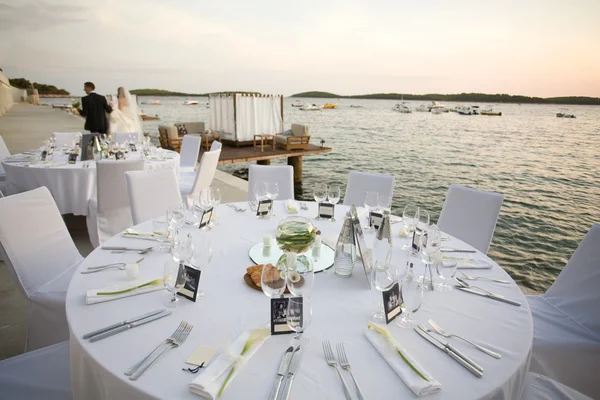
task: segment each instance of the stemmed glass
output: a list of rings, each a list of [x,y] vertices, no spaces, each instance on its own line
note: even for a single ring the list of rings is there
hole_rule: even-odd
[[[212,227],[217,224],[215,217],[215,211],[216,207],[220,204],[222,198],[220,188],[215,187],[211,187],[210,190],[210,194],[211,204],[213,208],[213,212],[209,226]]]
[[[418,209],[417,205],[409,204],[404,207],[403,214],[402,218],[404,227],[404,231],[407,237],[410,237],[410,234],[414,231],[416,224],[416,216]],[[410,248],[410,242],[409,245]]]
[[[327,199],[327,185],[322,183],[317,183],[314,188],[313,194],[315,201],[317,204],[322,203]],[[322,218],[318,214],[316,218],[318,220]]]
[[[392,197],[383,195],[380,194],[378,198],[378,208],[380,212],[382,212],[386,210],[391,212],[391,207]]]
[[[286,318],[288,326],[296,333],[294,339],[300,339],[301,335],[309,326],[312,320],[312,304],[311,297],[307,296],[300,297],[293,297],[288,299],[288,305],[286,311]]]
[[[384,264],[376,263],[372,270],[372,281],[373,285],[380,293],[388,290],[396,283],[397,267],[393,266],[389,263]],[[378,295],[379,298],[377,311],[373,312],[372,319],[376,322],[378,322],[385,319],[383,306],[382,295]]]
[[[176,232],[185,225],[185,209],[182,204],[178,204],[178,205],[170,207],[167,212],[166,218],[169,228],[169,237],[172,235],[170,234]]]
[[[174,295],[164,303],[168,307],[176,307],[179,300],[176,293],[184,286],[186,281],[188,278],[184,265],[181,263],[171,259],[164,264],[163,277],[163,284],[168,291]]]
[[[367,211],[367,223],[366,230],[371,229],[370,222],[370,212],[377,211],[379,204],[379,193],[371,191],[367,191],[365,195],[364,205]]]
[[[257,208],[260,201],[268,200],[267,199],[269,198],[267,190],[267,186],[266,182],[257,182],[254,187],[254,193],[257,204]],[[263,216],[258,216],[261,217]]]
[[[412,318],[412,314],[419,309],[422,301],[423,293],[423,288],[414,275],[412,263],[402,283],[401,289],[401,293],[405,309],[402,318],[396,321],[397,325],[403,328],[412,328],[416,325],[416,321]]]
[[[173,244],[171,253],[173,260],[181,263],[185,263],[189,262],[194,253],[194,247],[191,234],[177,234],[173,239]]]
[[[335,205],[339,202],[341,194],[341,191],[339,186],[331,185],[328,189],[327,194],[329,203]],[[333,215],[331,219],[330,217],[330,221],[335,221],[335,219]]]
[[[266,185],[267,197],[273,201],[278,197],[279,191],[279,187],[277,182],[267,182]],[[273,205],[271,213],[272,216],[275,216],[274,207],[274,202]]]
[[[296,253],[286,253],[287,279],[287,286],[290,293],[296,296],[301,296],[309,294],[314,282],[314,267],[309,257],[296,257]],[[287,257],[294,258],[296,259],[296,265],[290,265]]]
[[[422,237],[420,249],[422,262],[425,264],[425,271],[423,276],[419,277],[419,281],[423,283],[425,287],[424,290],[432,290],[433,280],[431,269],[431,265],[436,263],[435,259],[437,259],[441,249],[441,234],[436,224],[434,224],[428,227],[426,232]]]
[[[263,292],[267,297],[272,298],[281,297],[286,289],[286,273],[281,271],[274,265],[269,263],[264,265],[261,276],[261,288]],[[270,325],[270,321],[268,321],[266,325]]]
[[[211,246],[210,241],[207,237],[201,236],[194,241],[194,250],[190,263],[204,273],[210,263],[212,259],[212,250]],[[202,297],[204,293],[199,287],[198,295]]]

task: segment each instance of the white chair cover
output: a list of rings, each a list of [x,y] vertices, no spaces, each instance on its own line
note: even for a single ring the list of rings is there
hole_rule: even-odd
[[[279,192],[277,200],[281,200],[294,199],[293,167],[287,165],[281,166],[250,165],[248,179],[248,201],[255,201],[256,199],[254,192],[254,188],[257,182],[277,182],[279,187]]]
[[[561,382],[593,398],[600,398],[600,381],[595,373],[600,355],[600,224],[595,224],[586,235],[554,283],[543,296],[527,296],[534,323],[534,330],[532,356],[530,370],[544,375]]]
[[[364,203],[366,191],[371,191],[378,192],[379,194],[392,197],[394,192],[395,178],[392,176],[374,173],[368,173],[357,171],[350,171],[344,199],[344,205],[351,205],[362,206]]]
[[[449,189],[438,221],[439,229],[464,241],[486,255],[492,239],[502,203],[505,195],[491,192],[487,192],[452,184]]]
[[[180,172],[191,172],[195,171],[196,166],[200,150],[202,137],[193,135],[184,135],[180,151]]]
[[[5,179],[5,172],[2,165],[2,160],[7,157],[11,155],[1,135],[0,138],[0,182],[4,181]]]
[[[88,213],[86,219],[90,241],[95,248],[111,237],[132,226],[133,224],[127,191],[127,185],[125,179],[125,172],[144,170],[144,160],[104,160],[96,162],[97,197],[90,199]]]
[[[71,146],[73,141],[77,142],[81,140],[82,136],[82,132],[53,132],[52,136],[55,140],[55,147],[60,148],[64,146]]]
[[[189,181],[180,181],[180,191],[183,197],[187,198],[190,206],[189,199],[196,198],[199,196],[201,190],[209,187],[212,183],[218,163],[221,151],[217,150],[213,151],[204,152],[201,158],[198,169],[193,184],[190,188]]]
[[[222,148],[222,143],[220,141],[214,140],[211,144],[211,146],[210,151],[219,150],[223,149]]]
[[[31,191],[6,197],[0,200],[0,241],[3,255],[20,291],[29,299],[28,334],[25,350],[33,350],[69,339],[70,336],[65,313],[65,297],[69,282],[77,267],[83,259],[74,244],[57,207],[49,191],[45,186]]]
[[[3,399],[42,400],[67,400],[72,399],[70,380],[70,360],[69,341],[65,341],[38,350],[0,361],[0,392]]]
[[[524,400],[591,400],[591,398],[571,388],[549,378],[539,374],[529,372],[526,377],[525,385],[521,399]]]
[[[121,144],[126,142],[127,141],[133,141],[134,143],[138,141],[139,135],[137,132],[115,132],[114,135],[114,139],[116,143]]]
[[[136,225],[164,214],[169,207],[181,204],[181,197],[175,171],[171,169],[162,169],[154,171],[131,171],[125,173],[132,217],[133,225]]]

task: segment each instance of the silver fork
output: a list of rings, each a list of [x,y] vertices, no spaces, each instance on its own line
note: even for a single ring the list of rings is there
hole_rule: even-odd
[[[461,271],[457,271],[460,273],[468,280],[477,280],[479,279],[491,281],[504,284],[510,284],[511,282],[504,280],[490,278],[484,277],[476,277],[470,276]]]
[[[339,369],[329,341],[327,340],[322,342],[325,358],[328,365],[334,367],[340,378],[343,384],[344,388],[344,392],[347,400],[353,400],[349,389]]]
[[[428,322],[437,333],[447,338],[454,337],[460,339],[492,357],[499,359],[501,358],[501,355],[497,353],[475,343],[465,338],[458,335],[446,332],[440,327],[431,319],[429,319]]]
[[[182,321],[177,329],[173,333],[173,334],[162,342],[150,353],[139,362],[134,365],[125,371],[125,375],[130,376],[140,367],[152,356],[160,349],[165,345],[172,343],[175,337],[176,337],[185,329],[188,324],[184,321]]]
[[[357,381],[352,372],[351,367],[346,355],[345,349],[343,343],[338,343],[337,348],[338,358],[340,362],[340,366],[345,370],[349,371],[356,387],[357,391],[358,399],[360,400],[364,400],[364,396],[360,387]]]
[[[128,378],[131,380],[136,380],[140,377],[165,354],[168,350],[173,349],[181,345],[187,338],[191,330],[194,329],[192,325],[186,323],[186,326],[182,332],[176,337],[172,341],[169,346],[165,348],[146,364],[142,366],[133,374]]]

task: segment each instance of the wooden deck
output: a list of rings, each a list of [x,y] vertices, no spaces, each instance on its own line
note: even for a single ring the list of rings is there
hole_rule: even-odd
[[[310,144],[307,150],[298,150],[286,151],[285,149],[277,148],[276,150],[272,150],[271,145],[266,145],[263,152],[260,151],[260,147],[255,148],[251,146],[243,147],[232,147],[224,144],[222,148],[219,163],[222,164],[228,164],[248,162],[269,160],[273,159],[284,158],[299,157],[316,154],[327,153],[331,152],[332,148],[326,147],[322,147]],[[205,150],[201,148],[200,157]]]

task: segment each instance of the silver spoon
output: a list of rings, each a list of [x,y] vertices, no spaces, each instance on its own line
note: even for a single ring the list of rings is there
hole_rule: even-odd
[[[457,271],[460,273],[464,276],[465,279],[470,280],[477,280],[479,279],[491,281],[504,284],[509,284],[512,282],[505,280],[495,279],[484,277],[476,277],[470,276],[461,271]]]

